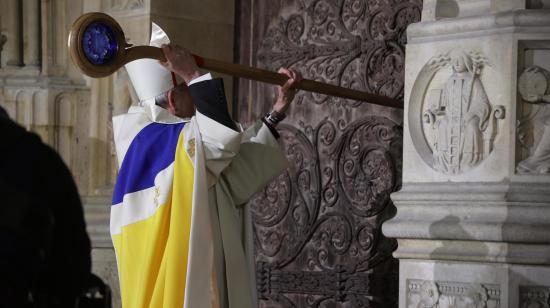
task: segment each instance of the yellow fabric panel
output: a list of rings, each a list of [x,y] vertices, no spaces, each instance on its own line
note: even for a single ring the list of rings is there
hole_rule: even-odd
[[[158,276],[168,236],[169,228],[163,228],[162,226],[168,226],[170,214],[170,202],[158,208],[157,212],[151,218],[124,227],[119,235],[113,236],[119,269],[119,276],[122,300],[125,307],[148,307]],[[132,206],[124,204],[123,206]]]
[[[193,166],[185,150],[184,145],[183,131],[182,130],[176,152],[174,168],[174,176],[172,198],[173,203],[172,210],[172,214],[170,218],[170,231],[165,256],[167,261],[166,270],[166,279],[164,303],[163,307],[183,307],[187,272],[189,249],[189,242],[191,226],[194,174]]]
[[[171,190],[171,196],[166,204],[160,206],[152,216],[145,220],[122,227],[121,233],[112,236],[117,258],[122,301],[124,308],[169,307],[183,307],[186,276],[191,222],[194,172],[192,164],[184,149],[183,130],[177,145],[174,166],[174,176],[172,187],[166,188]],[[131,204],[125,204],[121,206],[131,206]]]

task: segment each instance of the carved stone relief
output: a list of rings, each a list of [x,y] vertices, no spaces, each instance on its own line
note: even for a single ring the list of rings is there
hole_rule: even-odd
[[[520,173],[550,173],[550,110],[547,105],[550,104],[550,72],[539,66],[530,66],[523,71],[518,82],[518,90],[525,105],[530,103],[529,111],[520,118],[518,126],[518,140],[521,145],[528,149],[529,156],[518,163],[516,170]]]
[[[519,300],[520,308],[550,308],[550,287],[536,286],[519,286]]]
[[[445,308],[449,307],[458,308],[496,308],[500,307],[500,296],[501,294],[499,285],[472,283],[449,282],[421,280],[417,279],[408,279],[406,293],[406,308],[413,308],[421,307],[426,308]]]
[[[411,94],[409,117],[411,132],[415,147],[427,164],[437,171],[446,174],[457,174],[469,171],[478,165],[489,156],[493,148],[494,140],[498,132],[498,120],[504,118],[505,114],[503,106],[493,104],[485,89],[481,76],[484,72],[484,67],[489,64],[487,59],[479,53],[454,50],[449,54],[433,57],[422,69],[416,81]],[[420,113],[423,124],[419,119]]]

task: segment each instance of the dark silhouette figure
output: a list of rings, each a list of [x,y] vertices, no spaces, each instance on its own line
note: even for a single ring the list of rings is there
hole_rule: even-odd
[[[76,307],[79,297],[84,292],[90,272],[90,241],[86,232],[82,206],[76,186],[68,169],[56,152],[42,142],[38,136],[29,132],[8,118],[4,110],[0,109],[0,307]]]

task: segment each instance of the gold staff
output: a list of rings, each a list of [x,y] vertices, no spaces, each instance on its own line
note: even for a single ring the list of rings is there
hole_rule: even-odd
[[[150,58],[165,61],[164,55],[161,49],[153,46],[133,46],[126,43],[124,34],[120,26],[113,18],[106,14],[98,12],[83,14],[74,23],[70,31],[68,43],[71,57],[75,65],[86,75],[97,78],[105,77],[113,73],[128,62],[143,58]],[[209,70],[234,76],[274,84],[281,85],[285,83],[287,79],[285,75],[261,69],[201,57],[197,55],[193,55],[199,67]],[[295,87],[303,90],[315,92],[327,95],[362,101],[378,105],[402,109],[403,105],[400,100],[356,90],[314,81],[303,79]]]

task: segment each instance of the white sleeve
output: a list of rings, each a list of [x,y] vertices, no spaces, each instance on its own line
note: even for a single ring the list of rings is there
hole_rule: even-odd
[[[231,193],[234,202],[238,205],[246,203],[256,193],[267,185],[288,167],[288,161],[281,147],[269,129],[263,122],[259,121],[243,133],[243,137],[239,152],[223,172],[223,176]]]
[[[223,170],[228,166],[239,151],[242,138],[242,133],[229,128],[213,120],[197,111],[195,116],[197,124],[201,137],[204,150],[206,165],[209,177],[209,186],[213,185],[218,179]]]
[[[204,151],[209,187],[213,186],[222,176],[230,190],[236,204],[242,204],[248,201],[251,196],[266,185],[287,168],[288,162],[284,153],[269,128],[261,120],[243,132],[238,132],[223,125],[197,112],[196,119],[201,136]]]
[[[202,75],[201,76],[191,80],[187,86],[189,86],[193,84],[212,79],[212,77],[211,73],[207,73]]]

